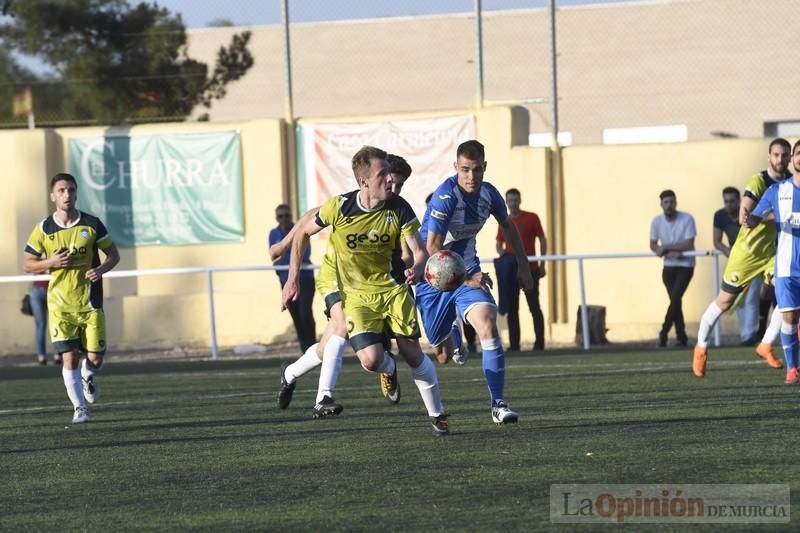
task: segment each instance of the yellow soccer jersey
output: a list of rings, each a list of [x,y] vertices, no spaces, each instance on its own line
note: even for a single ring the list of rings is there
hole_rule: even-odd
[[[404,267],[401,255],[400,242],[419,229],[420,225],[410,205],[401,197],[394,195],[378,209],[368,210],[361,206],[358,200],[358,190],[332,198],[321,207],[316,219],[317,224],[322,227],[331,226],[332,230],[329,239],[335,253],[337,274],[343,291],[372,292],[384,292],[405,283]]]
[[[770,222],[764,222],[751,229],[749,229],[742,225],[737,236],[734,246],[744,247],[743,252],[761,258],[767,258],[775,255],[776,225]],[[765,170],[749,179],[743,195],[750,198],[757,204],[764,193],[775,182]],[[791,177],[787,172],[783,179]]]
[[[80,211],[77,221],[69,227],[60,226],[51,215],[35,227],[28,240],[24,251],[38,257],[51,257],[62,249],[70,249],[71,263],[69,267],[52,270],[48,290],[48,311],[73,312],[83,312],[102,308],[102,280],[91,282],[85,278],[86,271],[100,264],[98,249],[106,249],[113,245],[113,240],[104,225],[98,218]]]

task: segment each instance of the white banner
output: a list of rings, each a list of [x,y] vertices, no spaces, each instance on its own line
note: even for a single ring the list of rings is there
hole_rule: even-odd
[[[461,142],[475,138],[475,118],[471,115],[431,119],[339,124],[318,124],[302,122],[297,130],[298,170],[298,188],[301,212],[321,204],[334,195],[358,188],[351,168],[351,157],[364,145],[371,145],[405,158],[412,168],[412,174],[401,194],[411,204],[421,221],[425,208],[425,198],[446,178],[455,173],[453,164],[456,158],[456,149]]]

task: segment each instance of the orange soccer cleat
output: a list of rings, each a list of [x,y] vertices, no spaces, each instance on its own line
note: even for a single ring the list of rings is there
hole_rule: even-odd
[[[792,368],[787,371],[785,383],[788,385],[795,385],[800,383],[800,375],[797,368]]]
[[[694,348],[693,357],[692,368],[694,376],[698,378],[702,378],[705,377],[708,352],[707,349],[696,345]]]
[[[767,343],[759,343],[756,347],[755,352],[757,356],[767,362],[769,366],[775,369],[782,369],[784,365],[780,360],[775,357],[773,352],[772,345]]]

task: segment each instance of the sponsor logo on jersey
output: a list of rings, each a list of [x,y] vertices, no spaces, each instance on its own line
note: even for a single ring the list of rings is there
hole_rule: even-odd
[[[353,233],[345,235],[347,246],[348,248],[355,249],[360,244],[369,244],[374,245],[379,243],[384,244],[391,242],[391,236],[388,234],[380,234],[375,230],[371,230],[367,233]]]
[[[391,225],[393,222],[393,218],[392,214],[387,214],[385,218],[386,224]]]
[[[431,212],[431,217],[441,220],[447,220],[447,216],[445,213],[432,209]]]
[[[451,196],[447,194],[442,194],[444,195],[439,195],[439,199],[444,200],[450,199],[451,197]]]

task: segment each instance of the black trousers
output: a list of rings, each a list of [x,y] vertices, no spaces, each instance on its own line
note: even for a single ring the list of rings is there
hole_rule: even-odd
[[[670,304],[667,310],[661,330],[661,336],[667,336],[674,323],[676,336],[679,341],[686,341],[687,339],[684,318],[682,310],[682,298],[693,276],[694,267],[684,267],[664,266],[662,273],[662,281],[668,293]]]
[[[534,331],[535,335],[534,350],[540,350],[544,349],[544,319],[542,310],[539,301],[539,284],[540,278],[534,274],[534,281],[533,288],[530,292],[521,291],[519,286],[515,278],[513,283],[509,283],[507,289],[508,306],[507,323],[509,331],[509,350],[517,352],[520,348],[520,321],[519,317],[520,297],[520,293],[524,294],[533,319]]]
[[[303,353],[316,342],[316,325],[313,315],[312,306],[315,289],[314,278],[309,276],[300,276],[299,286],[300,290],[300,295],[298,300],[289,304],[288,309],[292,318],[297,335],[301,350]]]

